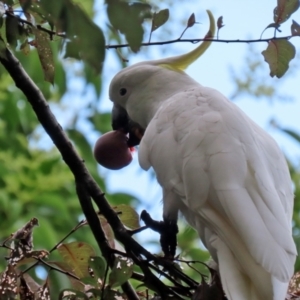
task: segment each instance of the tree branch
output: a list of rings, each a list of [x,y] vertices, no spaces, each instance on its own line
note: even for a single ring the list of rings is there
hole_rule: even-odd
[[[156,292],[162,295],[166,295],[166,292],[176,295],[172,288],[165,286],[162,282],[158,285],[158,278],[149,270],[149,262],[154,260],[157,265],[163,266],[168,271],[170,275],[180,279],[191,287],[195,287],[195,282],[167,260],[154,256],[134,240],[131,236],[130,232],[126,230],[115,211],[111,207],[95,181],[89,173],[83,161],[78,155],[70,141],[52,113],[47,102],[39,89],[25,71],[15,56],[7,48],[2,50],[0,57],[0,61],[11,76],[15,82],[16,86],[24,93],[36,114],[40,122],[60,152],[64,160],[72,172],[75,178],[77,193],[83,211],[100,249],[106,259],[111,258],[113,254],[107,242],[99,220],[91,202],[91,197],[95,202],[99,209],[111,226],[117,239],[123,244],[128,254],[146,273],[147,283],[152,286],[156,286]],[[121,286],[129,299],[136,300],[139,298],[128,282]]]
[[[78,155],[62,128],[49,108],[49,106],[42,93],[35,84],[22,67],[20,63],[14,55],[6,48],[1,54],[0,61],[11,76],[15,82],[16,86],[24,93],[36,114],[40,122],[53,141],[56,146],[59,150],[64,160],[72,172],[75,178],[78,197],[83,211],[101,251],[104,257],[108,258],[110,254],[107,242],[99,220],[91,202],[89,194],[85,192],[91,188],[101,201],[97,201],[97,205],[109,222],[109,216],[104,213],[110,210],[110,215],[114,215],[114,218],[119,220],[117,216],[110,207],[103,193],[89,173],[84,164],[82,159]],[[138,300],[139,298],[128,282],[122,286],[129,299]],[[119,226],[122,226],[121,222],[119,221]]]
[[[54,39],[53,38],[53,36],[58,36],[64,38],[66,38],[66,34],[64,33],[56,32],[46,28],[40,25],[34,25],[29,21],[21,18],[20,16],[16,15],[12,12],[6,9],[5,14],[8,16],[12,17],[16,19],[21,23],[29,25],[31,27],[37,28],[39,30],[45,32],[50,35],[50,40]]]
[[[248,43],[268,42],[276,40],[288,40],[297,36],[288,35],[290,36],[279,37],[275,37],[262,39],[232,39],[228,40],[224,39],[209,39],[209,41],[213,42],[222,43],[245,43],[250,44]],[[207,41],[207,39],[203,38],[199,39],[183,39],[180,38],[176,39],[158,42],[152,42],[142,43],[141,46],[147,46],[162,45],[178,43],[190,43],[194,44],[198,43],[202,41]],[[106,49],[116,49],[130,47],[130,45],[128,44],[117,44],[115,45],[106,45]]]

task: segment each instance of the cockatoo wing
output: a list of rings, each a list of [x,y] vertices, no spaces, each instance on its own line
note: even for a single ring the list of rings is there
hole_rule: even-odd
[[[212,233],[203,241],[210,251],[214,247],[218,250],[218,245],[227,245],[226,251],[219,251],[220,256],[217,260],[228,256],[228,248],[233,254],[230,259],[236,260],[246,275],[258,285],[260,280],[258,273],[266,272],[282,282],[288,282],[293,273],[296,250],[291,233],[291,219],[293,208],[293,193],[287,165],[283,156],[274,140],[251,120],[235,105],[215,90],[198,85],[173,96],[164,102],[148,126],[139,148],[139,159],[141,166],[145,169],[153,166],[159,182],[165,191],[170,191],[179,196],[183,204],[183,213],[200,234],[205,226]]]

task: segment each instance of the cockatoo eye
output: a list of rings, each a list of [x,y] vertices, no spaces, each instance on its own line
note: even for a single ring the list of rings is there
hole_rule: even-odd
[[[121,96],[123,96],[127,93],[127,89],[125,88],[121,88],[119,92]]]

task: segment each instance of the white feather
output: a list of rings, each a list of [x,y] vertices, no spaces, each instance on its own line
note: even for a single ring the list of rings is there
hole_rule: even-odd
[[[293,197],[290,178],[285,160],[273,139],[248,118],[241,110],[214,90],[200,86],[174,95],[163,103],[148,126],[139,150],[140,165],[146,169],[151,165],[157,173],[157,177],[164,190],[178,195],[185,208],[181,209],[190,223],[201,233],[206,226],[218,242],[212,242],[212,236],[204,241],[208,248],[216,248],[214,258],[218,261],[223,285],[229,299],[234,300],[250,299],[269,300],[283,300],[287,287],[287,283],[292,276],[296,253],[296,249],[291,234],[291,216],[293,204]],[[274,280],[282,285],[273,286]]]
[[[283,300],[287,290],[288,282],[292,275],[297,251],[292,237],[291,222],[293,207],[293,197],[291,180],[285,159],[274,140],[251,120],[234,104],[217,91],[200,85],[184,73],[157,66],[154,61],[135,65],[125,69],[115,76],[110,88],[110,96],[113,101],[126,109],[131,119],[146,128],[139,150],[139,160],[141,167],[147,170],[152,166],[163,189],[164,216],[168,218],[176,218],[176,209],[180,210],[188,221],[197,231],[213,258],[219,265],[221,280],[229,300]],[[121,87],[126,87],[128,93],[122,98],[118,93]]]

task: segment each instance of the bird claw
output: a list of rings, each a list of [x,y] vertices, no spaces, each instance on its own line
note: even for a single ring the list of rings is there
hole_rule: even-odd
[[[168,258],[173,259],[175,255],[176,251],[177,244],[177,240],[176,236],[178,232],[178,227],[176,221],[156,221],[152,219],[149,213],[144,210],[143,210],[141,214],[141,218],[144,222],[148,228],[150,228],[154,231],[158,232],[160,235],[160,242],[162,250],[164,253],[166,258]]]

